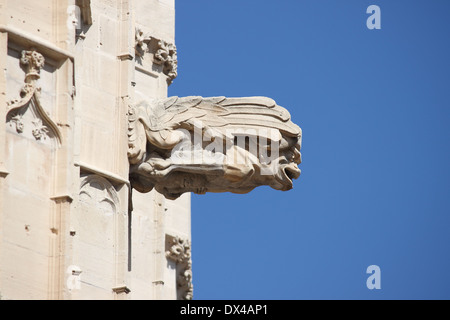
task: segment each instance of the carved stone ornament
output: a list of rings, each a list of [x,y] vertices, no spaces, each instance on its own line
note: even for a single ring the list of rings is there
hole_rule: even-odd
[[[60,144],[61,140],[61,135],[56,123],[50,117],[44,109],[40,101],[40,96],[41,88],[37,86],[37,82],[40,77],[40,72],[44,65],[45,61],[44,57],[38,52],[34,50],[23,50],[21,54],[20,64],[25,68],[25,82],[20,92],[20,99],[15,99],[7,102],[7,114],[6,121],[11,127],[15,127],[17,133],[22,134],[27,129],[29,130],[36,140],[45,140],[48,136],[55,137]],[[24,119],[24,113],[31,107],[32,118],[32,128],[27,128]]]
[[[261,185],[267,185],[278,190],[290,190],[293,186],[292,179],[298,178],[300,174],[297,164],[301,163],[301,129],[291,121],[289,112],[276,104],[273,99],[262,97],[232,98],[218,97],[206,98],[198,97],[170,98],[152,101],[144,101],[128,108],[129,126],[128,130],[129,144],[130,180],[134,188],[141,192],[148,192],[154,188],[168,199],[175,199],[187,191],[201,194],[208,192],[221,192],[246,193]]]
[[[171,240],[170,247],[166,254],[167,259],[174,261],[177,265],[177,270],[179,270],[177,277],[177,286],[181,297],[186,300],[192,300],[193,296],[192,271],[191,249],[191,245],[189,240],[178,237],[172,237]]]
[[[157,39],[148,35],[141,28],[135,28],[135,54],[137,58],[142,58],[146,52],[153,51],[154,53],[153,58],[153,62],[157,65],[162,65],[162,71],[167,77],[167,81],[169,86],[177,76],[177,50],[175,45],[167,42],[163,40]],[[152,42],[152,45],[149,44]]]
[[[110,182],[106,179],[100,176],[93,174],[88,174],[90,175],[83,176],[81,180],[80,193],[80,200],[92,208],[96,208],[101,211],[107,216],[111,216],[118,212],[120,205],[119,196],[118,198],[117,192]]]
[[[158,44],[158,49],[154,56],[154,63],[163,65],[163,72],[167,75],[168,79],[167,79],[169,86],[177,76],[177,50],[175,45],[159,39]]]
[[[142,57],[144,53],[148,50],[148,46],[147,44],[151,39],[151,37],[147,36],[141,29],[137,28],[135,30],[135,52],[136,56],[141,57]]]

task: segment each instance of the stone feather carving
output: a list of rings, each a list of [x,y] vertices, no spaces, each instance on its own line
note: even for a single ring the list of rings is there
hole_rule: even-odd
[[[192,192],[200,194],[207,192],[221,192],[246,193],[261,185],[267,185],[275,189],[284,191],[293,188],[292,179],[299,178],[300,172],[297,165],[301,162],[301,129],[291,121],[289,112],[276,104],[274,100],[264,97],[253,97],[237,98],[215,97],[208,98],[198,97],[171,97],[164,99],[149,101],[143,101],[129,108],[129,130],[128,134],[129,144],[130,180],[134,188],[141,192],[148,192],[154,188],[168,199],[175,199],[185,192]]]

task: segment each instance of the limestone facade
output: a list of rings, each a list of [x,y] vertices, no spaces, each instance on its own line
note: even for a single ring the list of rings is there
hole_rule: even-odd
[[[169,200],[157,192],[140,193],[130,189],[128,149],[128,106],[135,100],[166,98],[168,87],[177,75],[177,61],[174,32],[174,0],[0,0],[0,150],[0,299],[192,299],[192,276],[190,254],[190,194],[186,193],[176,200]]]

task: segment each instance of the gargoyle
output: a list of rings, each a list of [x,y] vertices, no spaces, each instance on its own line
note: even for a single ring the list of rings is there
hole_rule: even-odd
[[[297,166],[301,161],[301,129],[291,121],[289,112],[276,104],[274,100],[264,97],[229,98],[223,97],[204,98],[200,97],[171,97],[164,99],[149,101],[143,101],[128,108],[129,125],[128,132],[129,144],[130,180],[133,188],[141,192],[148,192],[154,188],[168,199],[175,199],[185,192],[193,192],[199,194],[207,192],[221,192],[246,193],[261,185],[267,185],[275,189],[284,191],[292,188],[293,184],[292,179],[299,178],[300,172]]]

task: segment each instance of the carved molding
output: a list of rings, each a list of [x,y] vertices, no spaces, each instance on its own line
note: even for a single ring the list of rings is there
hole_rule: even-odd
[[[129,125],[128,129],[130,173],[131,186],[141,192],[148,192],[154,188],[168,199],[175,199],[185,192],[192,192],[200,194],[207,192],[223,192],[246,193],[258,186],[268,185],[275,189],[285,191],[293,187],[292,180],[299,177],[300,171],[297,166],[301,161],[300,147],[301,143],[301,129],[291,121],[289,112],[275,103],[272,99],[261,97],[235,98],[215,97],[211,98],[193,97],[173,97],[154,101],[143,101],[134,106],[130,106],[128,113]]]
[[[114,173],[104,169],[96,167],[81,161],[76,161],[73,165],[80,167],[80,169],[84,172],[89,172],[92,174],[98,175],[114,183],[122,184],[126,184],[129,187],[130,184],[128,180]]]
[[[167,81],[169,86],[177,76],[177,50],[175,45],[166,41],[152,37],[139,28],[136,28],[135,33],[135,51],[136,57],[141,58],[148,52],[153,51],[153,62],[158,65],[162,65],[162,71],[167,77]],[[150,43],[153,42],[153,45]]]
[[[44,109],[40,101],[40,96],[41,88],[36,84],[40,77],[40,72],[44,65],[45,60],[42,54],[34,50],[23,50],[21,54],[20,63],[25,69],[25,82],[20,92],[20,98],[12,100],[7,102],[7,109],[6,120],[9,125],[15,128],[16,133],[23,134],[25,129],[29,130],[36,140],[44,140],[50,137],[55,137],[60,145],[62,138],[60,131],[57,125],[50,117]],[[32,128],[27,129],[23,117],[26,111],[31,105],[33,115]]]
[[[166,252],[167,259],[174,261],[177,265],[177,288],[180,292],[180,296],[185,300],[192,300],[193,296],[192,271],[191,249],[191,245],[189,239],[183,239],[179,237],[172,237],[168,237],[169,244],[169,248]]]

